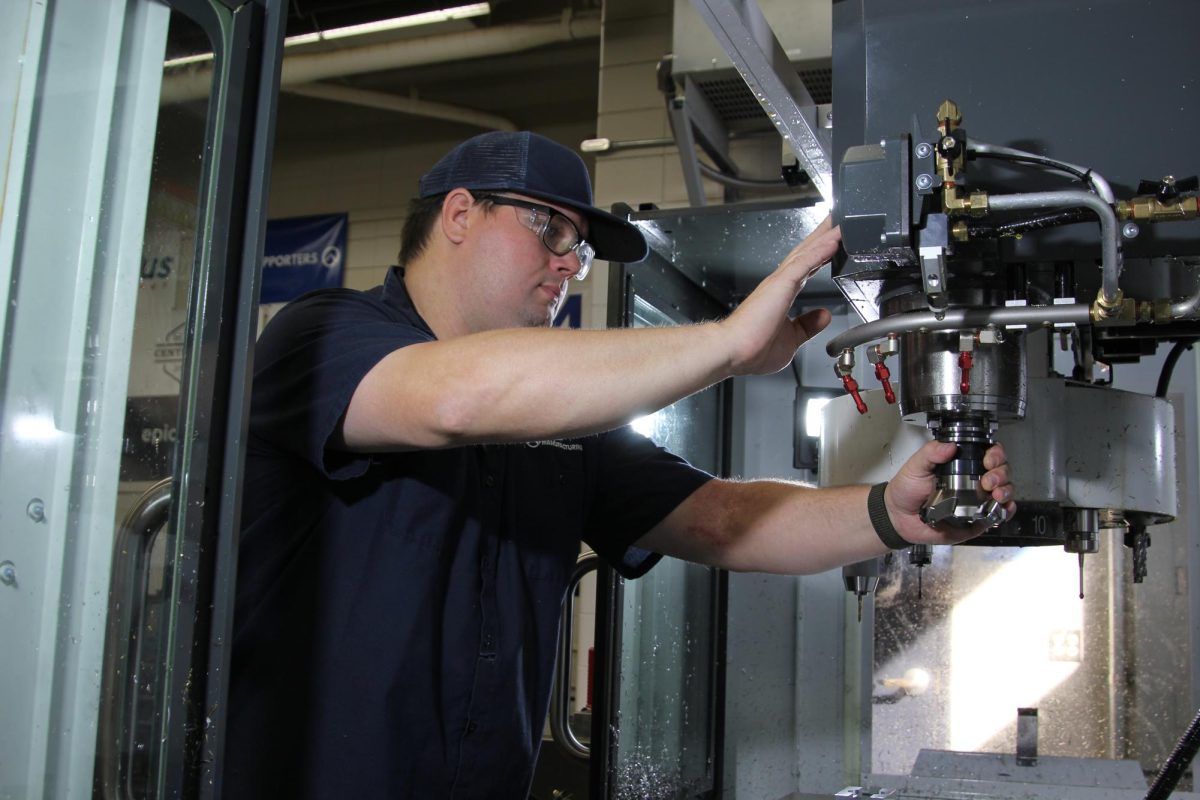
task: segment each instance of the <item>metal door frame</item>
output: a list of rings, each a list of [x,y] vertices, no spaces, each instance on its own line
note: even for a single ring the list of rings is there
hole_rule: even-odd
[[[178,559],[168,567],[177,604],[168,657],[172,667],[166,713],[170,722],[162,744],[160,794],[169,797],[219,797],[237,549],[241,510],[241,486],[263,246],[286,11],[282,0],[168,0],[169,5],[202,26],[214,44],[214,69],[199,197],[201,202],[181,380],[179,430],[189,432],[176,450],[173,468],[175,493],[168,524],[169,535],[183,538]]]
[[[620,636],[623,620],[624,581],[610,566],[602,565],[597,572],[595,648],[594,709],[592,720],[589,796],[597,800],[611,798],[616,787],[612,780],[616,762],[619,733],[611,723],[618,713],[621,653]],[[677,302],[663,302],[690,320],[709,319],[724,315],[728,309],[685,277],[666,259],[651,249],[648,259],[635,264],[611,263],[609,274],[608,323],[609,328],[628,326],[635,293],[661,301],[671,298]],[[713,781],[713,790],[695,796],[706,798],[721,797],[723,779],[725,704],[726,627],[728,602],[728,572],[714,567],[712,571],[713,623],[710,634],[713,645],[709,699],[712,704],[709,738]],[[731,387],[728,381],[717,387],[720,423],[720,477],[727,477],[731,468]]]

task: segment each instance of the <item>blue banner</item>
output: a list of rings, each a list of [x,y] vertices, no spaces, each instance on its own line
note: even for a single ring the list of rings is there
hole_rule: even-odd
[[[348,216],[344,214],[298,217],[268,221],[265,238],[261,303],[288,302],[310,291],[317,289],[342,286],[346,251]]]
[[[568,294],[552,325],[558,327],[582,328],[582,294]]]

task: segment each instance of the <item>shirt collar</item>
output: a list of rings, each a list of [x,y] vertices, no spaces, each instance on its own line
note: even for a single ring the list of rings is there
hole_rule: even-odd
[[[404,280],[404,266],[391,266],[387,272],[382,288],[381,298],[385,304],[397,311],[423,331],[429,334],[431,338],[436,338],[431,329],[416,309],[408,292]]]

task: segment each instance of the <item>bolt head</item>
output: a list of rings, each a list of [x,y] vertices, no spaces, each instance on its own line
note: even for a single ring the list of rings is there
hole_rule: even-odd
[[[917,188],[921,190],[929,189],[933,183],[932,177],[927,174],[922,174],[917,176],[916,183]]]
[[[1122,227],[1122,236],[1127,239],[1135,239],[1140,233],[1140,228],[1136,222],[1128,221]]]
[[[922,159],[929,158],[932,154],[932,148],[930,144],[924,142],[917,144],[915,151],[916,156]]]

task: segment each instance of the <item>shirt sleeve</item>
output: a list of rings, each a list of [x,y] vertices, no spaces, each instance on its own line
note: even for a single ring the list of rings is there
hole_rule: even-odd
[[[594,490],[587,510],[584,533],[584,540],[626,578],[640,577],[656,563],[662,555],[636,547],[635,543],[697,489],[713,477],[626,426],[600,435],[596,439],[588,468],[593,471]]]
[[[396,318],[379,301],[363,293],[337,290],[307,296],[282,309],[266,328],[256,347],[250,419],[250,447],[262,447],[273,453],[303,460],[328,479],[343,480],[363,475],[371,463],[370,455],[329,449],[329,442],[344,416],[353,393],[365,375],[386,355],[404,346],[433,339],[430,333]]]

